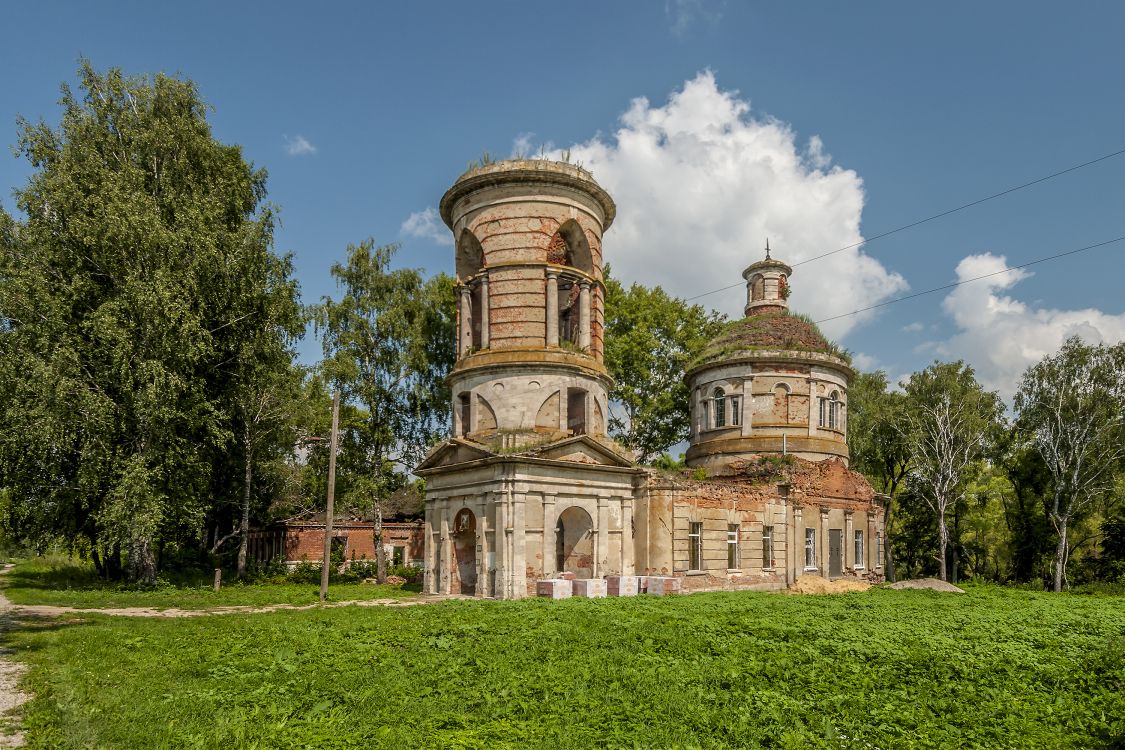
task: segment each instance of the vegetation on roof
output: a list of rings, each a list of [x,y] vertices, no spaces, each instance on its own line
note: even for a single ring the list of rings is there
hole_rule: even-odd
[[[837,357],[851,365],[851,356],[849,352],[828,339],[810,317],[804,314],[781,311],[750,316],[728,323],[717,337],[690,363],[689,368],[718,360],[742,351],[776,350],[821,353]]]

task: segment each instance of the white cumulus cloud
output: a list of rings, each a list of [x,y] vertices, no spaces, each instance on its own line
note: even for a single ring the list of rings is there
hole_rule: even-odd
[[[1002,397],[1010,401],[1026,368],[1058,350],[1066,338],[1076,334],[1089,343],[1115,343],[1125,340],[1125,314],[1111,315],[1096,309],[1063,310],[1031,306],[1003,293],[1032,274],[1024,270],[1014,270],[954,288],[943,301],[943,309],[952,319],[960,331],[936,348],[942,357],[964,359],[975,368],[979,379],[986,388],[999,391]],[[1009,269],[1005,256],[991,253],[966,256],[955,268],[959,281]]]
[[[411,213],[399,228],[401,234],[430,240],[440,245],[452,246],[453,242],[451,233],[441,220],[436,209],[432,207],[428,207],[422,210]]]
[[[855,171],[833,166],[820,138],[812,136],[802,148],[790,126],[769,116],[751,114],[750,103],[733,91],[720,90],[711,71],[703,71],[674,92],[663,106],[654,106],[645,98],[634,99],[611,137],[599,136],[570,148],[572,158],[591,170],[598,182],[610,192],[618,206],[617,218],[605,240],[606,258],[620,279],[662,286],[677,296],[690,297],[742,281],[741,271],[763,256],[767,236],[775,257],[791,263],[862,241],[860,225],[864,199],[863,182]],[[821,319],[880,302],[907,288],[907,282],[856,247],[795,269],[790,304],[794,309]],[[746,292],[741,285],[698,301],[740,318]],[[839,336],[877,313],[870,312],[833,321],[823,326],[829,336]]]
[[[303,136],[298,134],[294,136],[285,136],[284,141],[284,151],[290,156],[296,156],[311,155],[317,153],[317,147]]]

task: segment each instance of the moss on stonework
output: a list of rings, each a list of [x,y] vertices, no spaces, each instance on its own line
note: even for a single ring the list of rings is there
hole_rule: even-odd
[[[851,354],[825,337],[810,316],[784,311],[753,315],[727,324],[722,331],[690,364],[688,369],[721,360],[739,352],[773,350],[819,353],[837,357],[851,365]]]

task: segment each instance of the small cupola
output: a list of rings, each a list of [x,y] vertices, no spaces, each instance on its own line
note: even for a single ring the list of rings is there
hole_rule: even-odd
[[[744,311],[746,316],[775,312],[788,312],[789,285],[788,280],[792,273],[792,267],[771,257],[771,251],[767,238],[765,259],[752,264],[744,270],[743,275],[747,285],[747,301]]]

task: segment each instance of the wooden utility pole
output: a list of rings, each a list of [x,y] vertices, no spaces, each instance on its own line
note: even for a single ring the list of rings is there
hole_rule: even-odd
[[[334,394],[333,401],[330,441],[329,469],[327,491],[327,502],[326,506],[324,547],[319,598],[322,603],[326,600],[330,573],[333,532],[335,477],[340,399],[340,393],[338,388]]]

